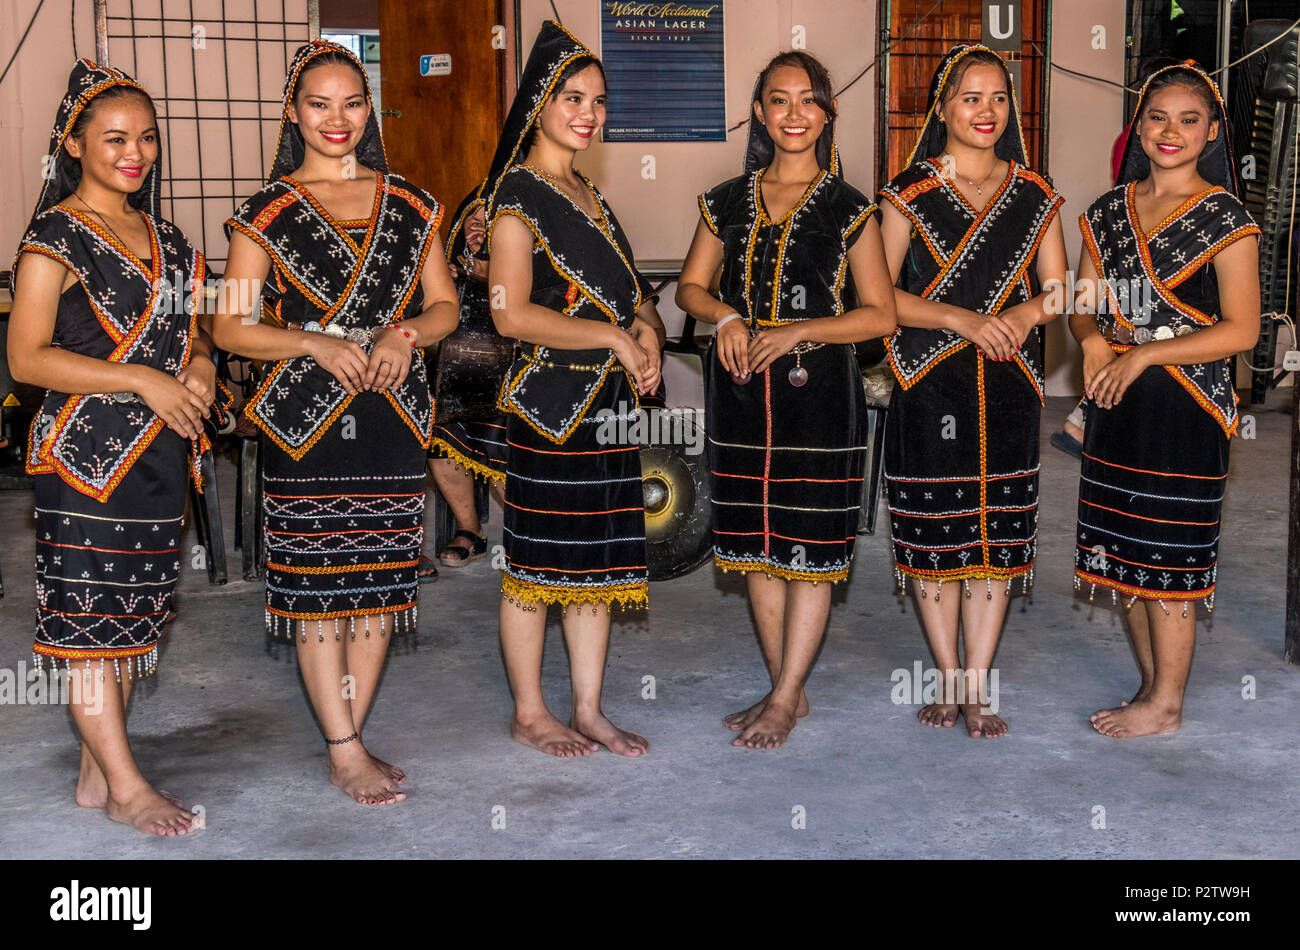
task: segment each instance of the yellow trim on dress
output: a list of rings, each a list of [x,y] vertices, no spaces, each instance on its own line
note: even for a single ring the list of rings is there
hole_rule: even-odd
[[[520,579],[505,572],[502,579],[501,593],[503,597],[521,605],[542,603],[567,605],[572,603],[615,604],[625,607],[648,606],[648,582],[644,581],[589,587],[577,585],[559,585],[541,584]]]

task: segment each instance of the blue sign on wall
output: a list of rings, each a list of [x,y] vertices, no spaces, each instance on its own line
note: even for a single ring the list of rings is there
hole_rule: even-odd
[[[608,103],[603,139],[610,142],[655,141],[726,141],[723,3],[694,0],[674,3],[601,1],[601,57],[606,76]]]

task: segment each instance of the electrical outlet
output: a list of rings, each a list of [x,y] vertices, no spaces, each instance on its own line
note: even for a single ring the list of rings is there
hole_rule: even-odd
[[[1300,350],[1287,350],[1284,356],[1283,363],[1283,369],[1289,372],[1300,371]]]

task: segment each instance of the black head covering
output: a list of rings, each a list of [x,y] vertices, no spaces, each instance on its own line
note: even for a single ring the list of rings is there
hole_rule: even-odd
[[[573,61],[584,56],[596,57],[591,51],[556,21],[545,21],[529,55],[487,176],[478,193],[485,203],[490,217],[496,192],[505,173],[522,158],[519,153],[524,140],[564,69]]]
[[[297,124],[289,120],[288,111],[298,78],[311,61],[326,53],[338,53],[347,57],[361,74],[370,112],[364,131],[355,151],[357,160],[362,164],[380,173],[386,174],[388,170],[385,152],[367,76],[364,69],[353,53],[345,47],[333,42],[314,40],[298,48],[290,64],[284,89],[281,123],[273,162],[267,177],[268,182],[284,177],[301,165],[305,155],[304,139]]]
[[[940,63],[931,81],[926,116],[919,140],[907,163],[909,167],[916,162],[935,157],[944,153],[947,145],[947,126],[939,120],[938,112],[943,100],[943,93],[955,66],[965,57],[977,51],[989,53],[1002,62],[995,52],[980,44],[961,44],[951,48]],[[1007,125],[994,147],[996,158],[1006,161],[1014,160],[1021,167],[1028,167],[1028,159],[1023,137],[1018,100],[1012,78],[1004,65],[1002,67],[1011,99]]]
[[[751,99],[744,167],[744,173],[748,174],[771,163],[775,154],[775,145],[764,125],[753,112],[753,102],[760,101],[762,77],[761,73],[756,81]],[[833,175],[840,175],[840,164],[834,129],[835,119],[829,117],[815,146],[819,166]]]
[[[81,162],[66,152],[66,142],[78,118],[93,99],[107,90],[118,87],[129,87],[147,95],[141,86],[123,71],[108,67],[98,66],[86,58],[76,62],[70,74],[67,93],[61,102],[51,136],[44,181],[28,230],[34,225],[36,217],[71,195],[81,183]],[[126,199],[131,206],[154,217],[160,217],[161,153],[150,169],[141,187]],[[13,271],[18,267],[15,259]]]
[[[1209,184],[1223,187],[1235,196],[1239,193],[1229,138],[1229,123],[1225,105],[1215,81],[1191,59],[1181,63],[1172,64],[1152,72],[1142,87],[1126,141],[1116,184],[1120,185],[1146,178],[1150,173],[1150,160],[1143,149],[1137,128],[1139,119],[1145,106],[1148,89],[1155,78],[1173,71],[1181,71],[1191,80],[1199,79],[1208,85],[1217,104],[1217,114],[1210,115],[1210,121],[1219,121],[1219,131],[1215,140],[1207,143],[1198,160],[1197,171]]]
[[[462,271],[470,271],[473,267],[473,256],[468,247],[465,236],[465,225],[476,208],[485,203],[481,195],[483,184],[481,183],[463,198],[454,213],[446,244],[445,257],[448,263],[456,264]]]

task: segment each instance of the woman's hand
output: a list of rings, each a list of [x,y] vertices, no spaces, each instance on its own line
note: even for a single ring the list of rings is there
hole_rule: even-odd
[[[1136,346],[1111,361],[1096,372],[1088,389],[1088,394],[1100,408],[1109,409],[1118,404],[1129,387],[1148,366],[1148,362],[1142,346]]]
[[[742,316],[729,321],[716,331],[715,350],[724,369],[734,376],[746,377],[750,372],[749,344],[750,340],[747,325]]]
[[[191,358],[189,363],[178,373],[176,379],[189,390],[200,398],[206,406],[211,406],[215,399],[216,391],[216,366],[209,357],[199,357]]]
[[[1091,394],[1094,379],[1100,370],[1111,363],[1116,359],[1116,355],[1104,338],[1098,335],[1087,338],[1082,345],[1084,359],[1083,368],[1083,377],[1085,393]]]
[[[633,377],[638,393],[645,394],[654,390],[647,388],[647,382],[653,379],[657,384],[658,372],[657,366],[652,366],[652,357],[631,333],[618,329],[614,344],[611,348],[621,364]]]
[[[1017,331],[1004,319],[995,315],[985,315],[970,313],[964,313],[953,319],[949,329],[975,344],[986,357],[999,361],[1011,360],[1024,338],[1017,338]]]
[[[1035,310],[1037,305],[1030,301],[1029,306],[1021,305],[1002,312],[998,315],[998,319],[1012,332],[1017,351],[1024,344],[1029,335],[1038,325],[1038,319]]]
[[[141,366],[141,379],[134,390],[168,427],[185,439],[198,439],[202,431],[202,420],[207,416],[211,400],[205,400],[175,377],[154,369]]]
[[[803,339],[803,328],[800,322],[762,330],[749,342],[747,351],[748,367],[756,374],[764,372],[776,359],[787,353]]]
[[[375,342],[370,353],[369,360],[363,382],[363,388],[367,390],[380,390],[395,389],[403,383],[410,370],[412,348],[407,338],[395,325],[377,333]]]
[[[351,396],[363,389],[369,361],[365,352],[356,342],[322,333],[308,333],[307,356],[313,359],[336,379]]]
[[[644,387],[639,390],[642,395],[653,394],[658,387],[661,376],[661,357],[659,336],[653,326],[637,318],[634,322],[632,329],[632,334],[637,343],[647,354],[650,362],[649,371],[644,382]]]

